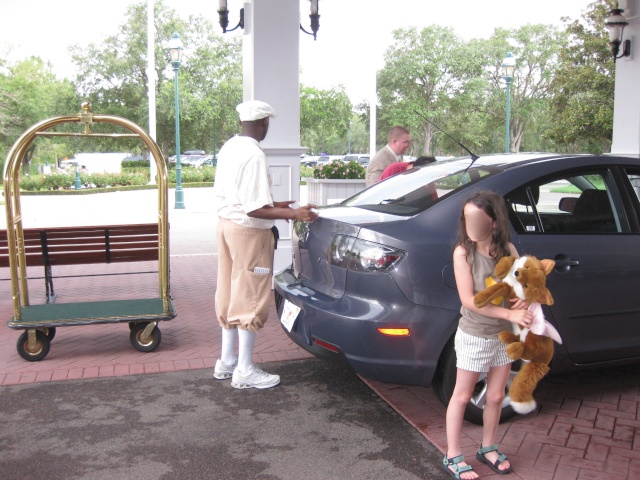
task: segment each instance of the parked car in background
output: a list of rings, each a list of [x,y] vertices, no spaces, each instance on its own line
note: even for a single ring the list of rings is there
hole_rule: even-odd
[[[357,161],[361,166],[366,167],[367,167],[370,159],[370,155],[368,154],[348,154],[344,156],[343,160],[344,162]]]
[[[213,155],[212,153],[212,155],[208,155],[204,157],[201,163],[201,166],[217,166],[217,158],[218,154]]]
[[[640,354],[640,296],[636,295],[640,268],[640,159],[609,156],[534,154],[504,154],[482,157],[473,163],[469,158],[440,161],[395,175],[334,206],[320,207],[319,218],[312,223],[293,222],[292,265],[274,277],[276,305],[286,333],[297,344],[314,355],[343,364],[365,377],[386,382],[432,386],[440,400],[447,405],[455,385],[456,361],[453,343],[461,309],[453,270],[452,253],[462,205],[473,192],[486,189],[503,195],[508,207],[512,241],[520,254],[555,260],[555,270],[546,278],[555,305],[543,308],[546,317],[559,331],[564,344],[556,346],[551,372],[562,372],[639,362]],[[465,415],[469,421],[481,423],[487,377],[481,376]],[[502,420],[514,415],[507,398],[503,405]],[[286,322],[282,312],[294,310],[300,308],[292,323]]]
[[[214,155],[189,155],[187,164],[192,167],[200,168],[204,165],[211,165],[216,166],[217,154],[214,158]]]
[[[203,150],[190,150],[180,154],[180,159],[181,165],[185,165],[188,166],[192,164],[192,162],[197,161],[206,156],[206,152]],[[176,155],[169,157],[169,160],[172,164],[177,162]]]
[[[301,166],[312,167],[313,167],[317,166],[319,156],[304,155],[301,159],[300,162]]]

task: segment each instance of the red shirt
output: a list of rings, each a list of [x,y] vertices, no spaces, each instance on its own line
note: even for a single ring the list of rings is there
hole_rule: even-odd
[[[410,165],[410,162],[396,162],[389,165],[383,172],[380,177],[378,181],[381,181],[387,178],[402,172],[406,171],[408,166]]]

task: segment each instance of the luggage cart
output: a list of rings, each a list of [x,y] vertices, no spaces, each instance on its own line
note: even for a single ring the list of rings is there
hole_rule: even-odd
[[[18,139],[10,150],[5,164],[3,177],[6,208],[8,250],[13,308],[13,316],[8,323],[9,328],[26,330],[18,339],[17,350],[21,357],[30,361],[42,360],[48,353],[57,327],[128,322],[130,329],[130,340],[135,349],[145,352],[155,350],[162,339],[157,322],[174,318],[177,314],[170,295],[169,269],[168,206],[168,182],[166,165],[160,149],[153,139],[137,124],[121,117],[92,114],[90,102],[83,102],[80,114],[55,117],[35,124]],[[71,136],[90,137],[140,138],[150,151],[157,166],[158,200],[158,270],[159,292],[158,297],[137,299],[108,299],[103,301],[36,305],[30,305],[27,281],[25,242],[20,203],[19,179],[21,162],[31,143],[39,136]],[[91,133],[91,124],[103,123],[120,126],[132,133]],[[81,124],[84,131],[77,133],[47,131],[61,124]]]

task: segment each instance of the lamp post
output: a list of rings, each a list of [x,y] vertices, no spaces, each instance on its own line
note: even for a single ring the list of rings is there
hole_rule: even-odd
[[[508,52],[501,65],[503,76],[507,86],[506,93],[506,122],[505,145],[505,153],[510,153],[510,113],[511,108],[510,97],[511,97],[510,90],[515,68],[515,58],[511,52]]]
[[[174,32],[169,42],[169,52],[172,66],[174,70],[175,77],[175,114],[176,158],[176,170],[175,209],[185,209],[182,185],[180,150],[180,129],[179,106],[179,82],[178,71],[181,63],[180,59],[183,46],[178,33]]]
[[[81,190],[82,186],[80,177],[79,168],[79,163],[75,161],[75,177],[74,186],[75,190]]]

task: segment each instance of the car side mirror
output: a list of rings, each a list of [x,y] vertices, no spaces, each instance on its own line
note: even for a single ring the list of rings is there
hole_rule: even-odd
[[[578,199],[577,197],[564,197],[560,199],[558,208],[561,211],[569,213],[573,213]]]

